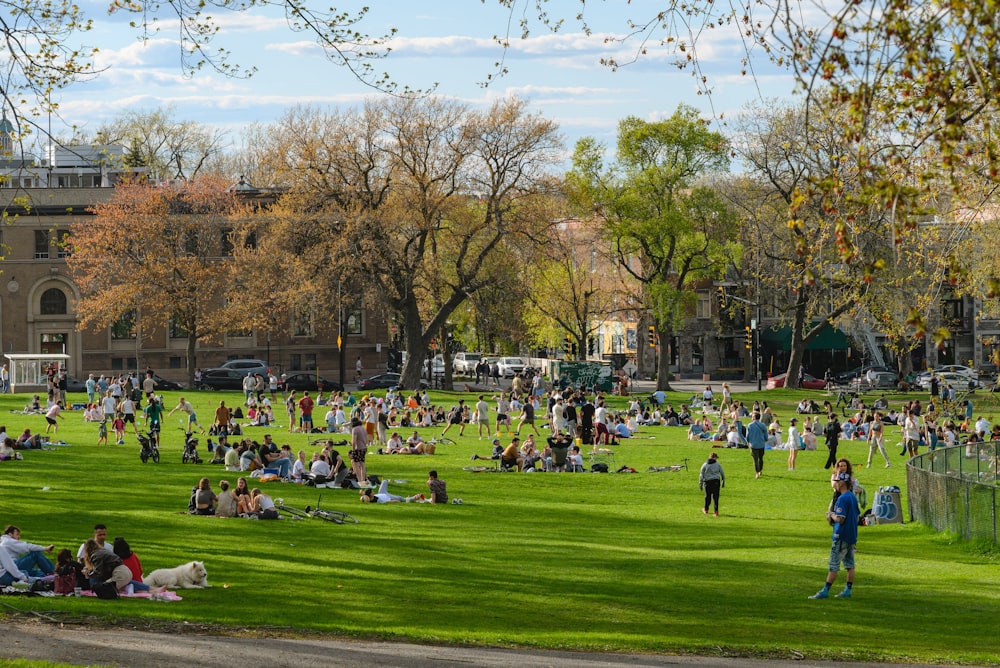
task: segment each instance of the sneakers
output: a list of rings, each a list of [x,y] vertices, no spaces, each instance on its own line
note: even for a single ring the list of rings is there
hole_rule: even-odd
[[[475,461],[476,459],[476,455],[474,454],[470,456],[470,461]]]
[[[708,510],[708,509],[703,508],[702,510],[703,514],[705,514],[707,515],[709,511]]]
[[[818,592],[807,598],[816,600],[817,599],[826,599],[830,597],[827,589],[823,589]]]
[[[847,599],[851,598],[852,593],[850,589],[845,589],[835,596],[836,598]]]
[[[714,512],[714,516],[717,517],[719,517],[719,512],[715,511],[717,512]]]

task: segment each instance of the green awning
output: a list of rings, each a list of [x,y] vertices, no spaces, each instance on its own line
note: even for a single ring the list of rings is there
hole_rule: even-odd
[[[807,346],[807,350],[844,350],[849,349],[851,345],[846,335],[836,327],[828,326]],[[761,339],[765,346],[785,350],[790,350],[792,333],[791,326],[785,326],[778,329],[765,329],[761,331]]]

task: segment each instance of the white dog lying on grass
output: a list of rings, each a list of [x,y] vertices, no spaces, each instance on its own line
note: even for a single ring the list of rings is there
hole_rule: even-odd
[[[182,588],[182,589],[211,587],[207,580],[207,572],[202,562],[193,561],[174,568],[153,570],[143,581],[151,587]]]

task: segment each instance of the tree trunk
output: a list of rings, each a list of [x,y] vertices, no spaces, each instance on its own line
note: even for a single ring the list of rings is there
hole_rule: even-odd
[[[197,357],[196,350],[197,339],[191,331],[188,335],[186,347],[186,353],[188,369],[187,368],[188,384],[194,389],[194,372],[196,368],[196,361]]]
[[[656,351],[658,357],[656,365],[656,389],[664,391],[672,391],[669,380],[671,376],[670,367],[670,357],[668,353],[668,347],[672,339],[672,331],[664,331],[660,328],[657,328],[657,335],[658,345]]]

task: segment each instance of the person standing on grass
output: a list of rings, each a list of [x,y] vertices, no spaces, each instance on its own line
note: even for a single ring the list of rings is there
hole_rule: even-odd
[[[370,442],[370,437],[365,427],[358,418],[352,418],[351,423],[351,449],[348,454],[352,464],[352,469],[359,484],[365,484],[367,481],[366,466],[365,462],[367,450]]]
[[[313,422],[312,415],[315,404],[314,400],[310,396],[308,391],[304,391],[302,397],[298,402],[302,431],[307,433],[311,433],[313,428]]]
[[[828,422],[824,428],[825,443],[828,450],[828,458],[823,469],[829,469],[837,460],[837,451],[841,429],[841,425],[835,414],[831,412],[828,416]]]
[[[168,413],[168,417],[172,415],[179,410],[187,414],[188,418],[187,425],[187,432],[193,432],[193,426],[197,426],[202,434],[205,434],[205,430],[198,421],[195,409],[192,404],[183,397],[180,397],[177,406]]]
[[[829,597],[830,588],[836,580],[841,566],[847,571],[847,580],[844,590],[837,594],[836,598],[851,598],[855,573],[855,561],[854,556],[858,533],[858,525],[859,511],[857,499],[851,488],[851,476],[846,473],[838,473],[834,481],[840,494],[832,511],[827,513],[827,520],[833,526],[832,545],[830,553],[828,574],[823,589],[808,598],[813,599],[825,599]]]
[[[708,460],[702,466],[699,475],[699,489],[703,490],[705,494],[703,513],[708,514],[710,505],[714,502],[714,516],[719,517],[719,501],[721,488],[724,487],[725,478],[723,469],[719,463],[717,453],[713,452],[709,455]]]
[[[867,463],[867,467],[871,468],[872,458],[877,448],[882,455],[885,461],[886,469],[891,466],[884,444],[884,432],[881,413],[876,412],[869,426],[867,437],[869,448]],[[911,415],[908,413],[903,431],[905,439],[907,433],[905,424],[911,420]],[[920,439],[918,430],[916,438]]]
[[[58,399],[48,410],[45,415],[45,418],[47,422],[45,433],[48,434],[50,429],[54,428],[53,433],[54,435],[58,433],[58,428],[57,419],[65,419],[65,417],[61,415],[62,407],[62,401]]]
[[[914,457],[918,454],[918,450],[920,441],[921,423],[919,415],[915,414],[911,409],[904,420],[903,425],[903,430],[904,450],[901,455],[909,454],[910,457]],[[967,421],[971,419],[971,414],[967,414]],[[889,466],[889,461],[886,455],[886,465]]]
[[[789,451],[788,462],[788,471],[794,471],[796,466],[796,456],[801,447],[801,441],[797,427],[797,418],[791,418],[789,422],[787,446]]]
[[[490,436],[489,406],[485,400],[484,395],[480,394],[475,407],[476,420],[478,429],[479,440],[482,440],[484,426],[488,437]]]
[[[755,479],[759,479],[762,475],[765,450],[768,437],[767,428],[761,420],[759,413],[754,413],[752,420],[747,428],[746,437],[754,464],[755,474]]]

